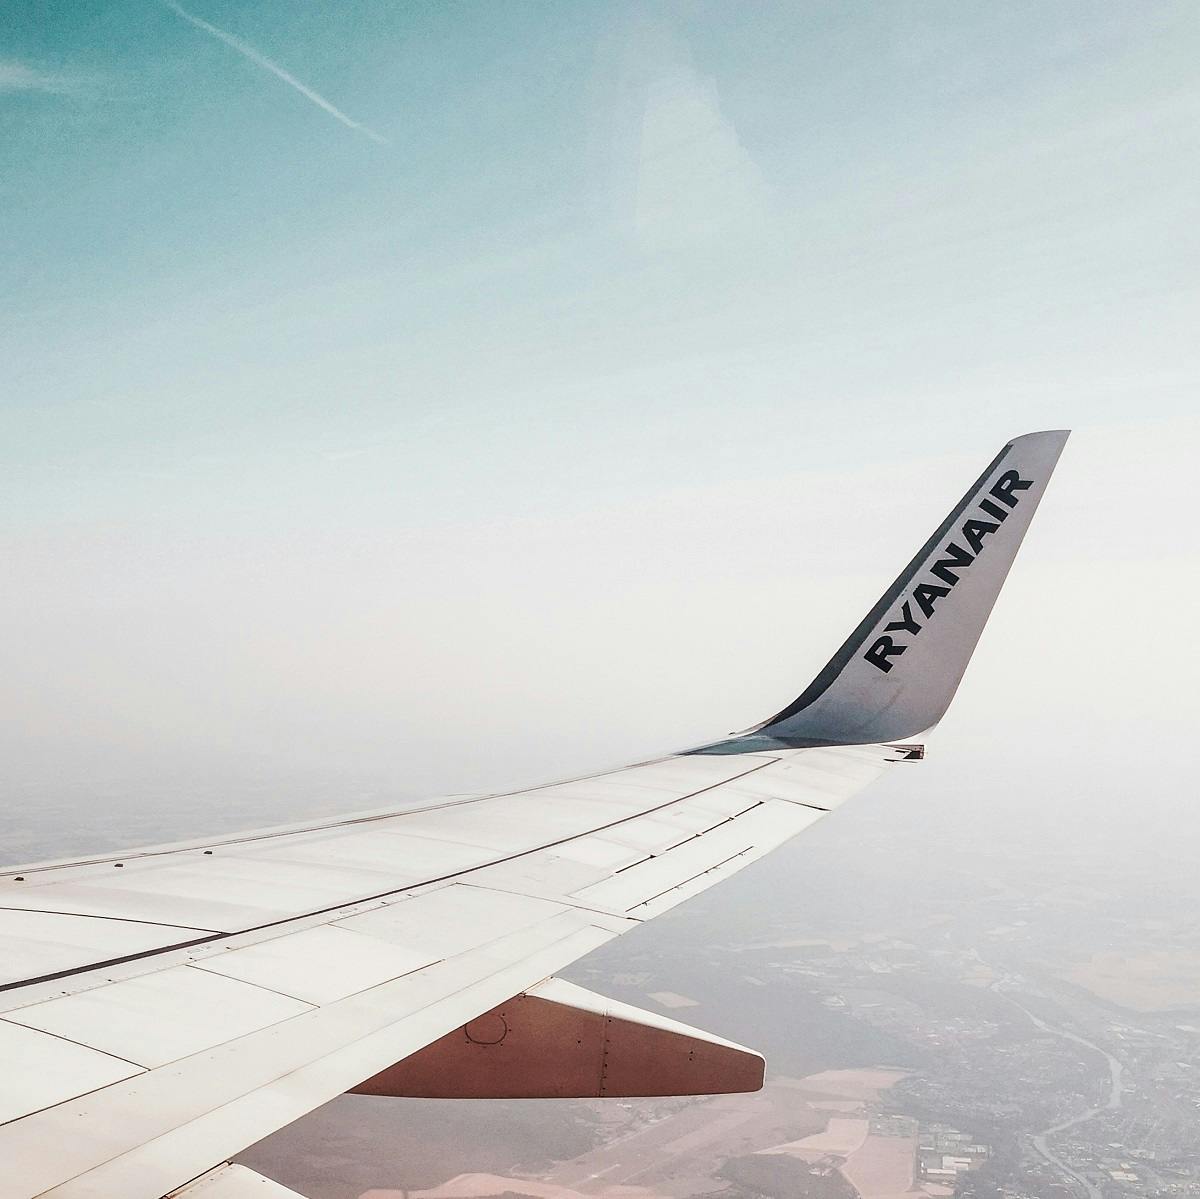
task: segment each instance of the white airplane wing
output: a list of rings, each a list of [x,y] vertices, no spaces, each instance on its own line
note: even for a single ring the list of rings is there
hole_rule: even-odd
[[[921,757],[914,739],[940,720],[956,688],[1065,441],[1065,432],[1020,437],[1004,448],[808,689],[778,715],[745,734],[618,770],[536,789],[132,852],[124,856],[35,865],[0,876],[0,1199],[158,1199],[169,1194],[217,1199],[294,1194],[228,1160],[239,1151],[347,1090],[387,1095],[507,1097],[692,1094],[758,1089],[764,1064],[754,1051],[563,983],[554,973],[600,945],[719,881],[803,830],[898,762]]]

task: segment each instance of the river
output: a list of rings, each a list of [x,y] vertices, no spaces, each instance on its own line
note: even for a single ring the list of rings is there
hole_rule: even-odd
[[[1010,994],[1002,990],[997,982],[991,987],[1023,1012],[1038,1029],[1083,1046],[1104,1057],[1108,1064],[1109,1080],[1107,1101],[1102,1105],[1090,1108],[1077,1115],[1048,1127],[1032,1137],[1032,1143],[1039,1154],[1050,1164],[1079,1185],[1089,1199],[1102,1199],[1101,1190],[1069,1165],[1048,1145],[1049,1138],[1092,1119],[1103,1111],[1119,1109],[1122,1103],[1123,1087],[1123,1065],[1109,1052],[1078,1034],[1052,1026],[1033,1013]]]

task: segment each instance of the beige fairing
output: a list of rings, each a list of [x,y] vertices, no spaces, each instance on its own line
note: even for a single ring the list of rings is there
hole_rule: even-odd
[[[555,977],[507,1001],[354,1088],[354,1093],[431,1098],[586,1098],[695,1095],[751,1092],[762,1088],[765,1060],[754,1051],[651,1012],[605,998]]]

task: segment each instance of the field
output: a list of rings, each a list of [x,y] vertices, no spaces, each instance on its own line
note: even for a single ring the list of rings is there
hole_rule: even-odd
[[[477,1199],[508,1194],[544,1199],[675,1199],[723,1191],[735,1180],[765,1194],[823,1199],[881,1199],[927,1195],[914,1187],[915,1138],[873,1134],[864,1106],[905,1075],[897,1070],[827,1071],[800,1079],[775,1079],[755,1095],[594,1105],[597,1114],[605,1113],[607,1129],[594,1148],[544,1169],[505,1174],[475,1171],[459,1173],[434,1186],[407,1191],[407,1199]],[[404,1199],[405,1192],[395,1188],[368,1190],[362,1199]]]

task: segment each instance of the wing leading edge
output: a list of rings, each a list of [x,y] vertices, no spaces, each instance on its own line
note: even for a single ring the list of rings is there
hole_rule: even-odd
[[[113,859],[31,866],[0,877],[0,1199],[288,1193],[226,1162],[240,1150],[347,1090],[428,1094],[438,1060],[455,1061],[458,1094],[543,1093],[688,1093],[758,1086],[762,1062],[750,1051],[554,983],[555,972],[622,932],[707,888],[798,833],[920,747],[895,743],[935,725],[954,693],[1067,435],[1055,432],[1020,437],[1005,447],[812,684],[795,702],[749,733],[689,752],[530,791],[148,850]],[[532,1018],[553,1023],[580,1051],[570,1080],[523,1056]]]

